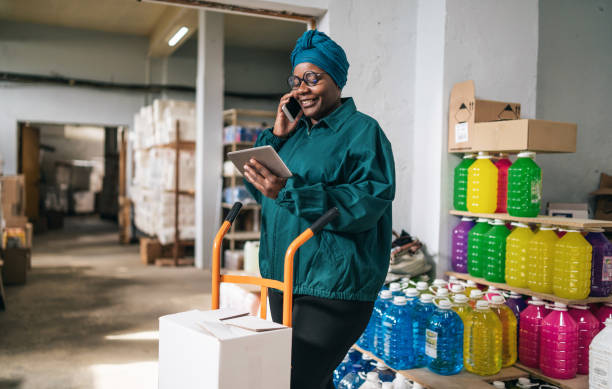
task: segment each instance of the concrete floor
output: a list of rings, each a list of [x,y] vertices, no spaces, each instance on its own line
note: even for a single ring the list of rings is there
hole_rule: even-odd
[[[38,389],[49,388],[92,388],[96,389],[143,388],[157,388],[157,342],[158,316],[193,309],[210,309],[210,273],[192,268],[159,268],[141,264],[137,245],[119,246],[116,225],[93,217],[67,219],[63,230],[50,232],[35,237],[31,269],[26,285],[6,287],[7,310],[0,313],[0,388]]]

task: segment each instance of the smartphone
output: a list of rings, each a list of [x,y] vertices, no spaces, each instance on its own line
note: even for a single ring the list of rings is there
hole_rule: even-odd
[[[301,107],[299,103],[294,97],[290,97],[290,99],[288,103],[282,106],[282,110],[290,122],[294,122],[296,119],[298,115],[301,110]]]

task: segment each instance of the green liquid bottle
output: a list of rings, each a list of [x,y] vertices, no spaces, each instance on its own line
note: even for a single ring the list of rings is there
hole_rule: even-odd
[[[534,162],[535,153],[526,151],[518,154],[518,158],[514,164],[509,168],[508,173],[507,211],[511,216],[526,217],[536,217],[540,211],[542,188],[542,175],[540,167]]]
[[[490,219],[480,218],[476,221],[476,225],[468,232],[468,273],[475,277],[483,277],[486,256],[484,255],[485,251],[485,236],[491,227],[489,224]]]
[[[506,241],[510,232],[503,221],[498,219],[494,219],[492,226],[487,233],[484,238],[486,254],[486,267],[484,271],[484,278],[488,281],[492,282],[505,283],[505,271]]]
[[[467,193],[468,171],[469,167],[474,163],[475,159],[474,154],[465,154],[461,162],[456,167],[454,170],[454,184],[453,203],[455,210],[467,211]]]

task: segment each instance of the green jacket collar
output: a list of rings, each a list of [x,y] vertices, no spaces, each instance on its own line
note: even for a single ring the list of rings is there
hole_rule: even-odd
[[[350,116],[356,112],[356,107],[353,98],[349,97],[350,98],[342,98],[340,107],[339,107],[330,114],[319,121],[319,126],[323,123],[329,128],[333,131],[338,131],[341,126]],[[305,126],[310,134],[311,128],[309,124],[309,120],[302,116],[302,121],[304,122]]]

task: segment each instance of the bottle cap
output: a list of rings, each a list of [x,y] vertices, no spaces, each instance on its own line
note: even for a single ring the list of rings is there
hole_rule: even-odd
[[[438,307],[441,309],[450,309],[452,306],[450,301],[446,299],[445,299],[438,301]]]
[[[481,290],[477,289],[470,291],[470,296],[468,296],[472,299],[475,299],[482,298],[483,294],[483,293]]]
[[[463,285],[459,284],[453,284],[451,288],[451,292],[456,293],[461,293],[465,291],[465,287]]]
[[[532,297],[532,299],[528,301],[528,304],[539,306],[545,305],[546,303],[546,302],[536,297]]]
[[[376,368],[380,370],[387,370],[388,368],[383,362],[379,361],[378,361],[376,365]]]
[[[433,300],[434,295],[429,294],[425,293],[427,294],[422,294],[420,297],[420,301],[423,303],[431,303]]]
[[[489,307],[489,302],[485,300],[478,300],[476,304],[476,308],[480,310],[488,309]]]
[[[570,307],[568,308],[583,310],[589,310],[589,307],[587,305],[573,304],[568,306]]]
[[[466,296],[462,294],[456,294],[453,299],[455,303],[461,304],[462,303],[466,303],[468,300],[467,296]]]
[[[364,353],[362,355],[362,359],[368,361],[374,360],[373,359],[373,357],[371,355]]]
[[[520,377],[518,380],[518,383],[522,385],[527,385],[531,384],[531,382],[529,378],[524,377]]]
[[[527,224],[519,222],[512,222],[511,225],[516,227],[525,228],[529,228],[529,226]]]
[[[608,317],[605,321],[604,323],[606,327],[612,327],[612,317]]]
[[[417,281],[416,289],[420,291],[423,291],[428,289],[428,283],[424,281],[419,281],[418,283]]]
[[[489,292],[497,292],[500,290],[494,286],[489,286],[488,290],[486,291]]]
[[[522,298],[522,295],[513,291],[511,291],[509,297],[509,298],[518,299]]]
[[[535,158],[536,153],[535,152],[527,151],[523,151],[519,153],[517,157],[520,158]]]
[[[505,383],[501,381],[495,381],[491,384],[497,389],[505,389]]]
[[[567,311],[567,305],[559,302],[555,302],[554,304],[555,305],[551,307],[551,309],[561,311]]]
[[[394,386],[393,382],[383,382],[382,385],[381,389],[393,389],[394,387]]]
[[[465,283],[467,287],[477,287],[477,284],[472,280],[467,280],[469,281],[465,281],[467,282]]]
[[[505,222],[502,220],[498,219],[494,219],[494,220],[489,222],[489,224],[496,226],[505,225]]]
[[[406,305],[407,301],[405,296],[395,296],[393,300],[393,304],[396,305]]]
[[[389,286],[389,290],[392,292],[399,291],[401,289],[401,285],[400,284],[396,282],[392,282]]]
[[[367,376],[367,381],[375,382],[378,383],[379,376],[377,372],[371,372],[373,371],[369,372],[368,371],[366,378]]]
[[[391,290],[385,289],[380,292],[380,298],[383,299],[390,299],[393,297],[392,292]]]
[[[473,221],[474,219],[475,218],[467,217],[463,217],[462,216],[461,221]]]
[[[586,231],[591,232],[595,232],[600,233],[598,232],[602,232],[606,231],[602,228],[598,228],[592,227],[594,228],[589,228],[585,229]]]
[[[449,279],[448,283],[451,284],[458,282],[458,281],[457,277],[451,275],[450,277],[449,275]]]
[[[473,153],[467,153],[469,154],[464,154],[463,159],[473,159],[475,158],[475,154]]]
[[[415,288],[409,288],[405,290],[405,295],[408,297],[417,297],[419,294],[418,290]]]
[[[612,303],[604,303],[604,306],[611,307],[612,307]]]
[[[424,388],[420,383],[416,382],[414,382],[412,388],[413,389],[424,389]]]
[[[441,279],[436,279],[433,281],[433,285],[439,287],[446,287],[448,283],[445,280]]]
[[[567,228],[565,229],[561,229],[559,230],[564,231],[568,233],[580,233],[581,231],[580,229],[576,228]]]
[[[555,230],[556,228],[550,225],[544,225],[544,224],[540,226],[540,230]]]
[[[479,151],[478,154],[477,159],[491,159],[491,156],[487,153],[489,152]]]
[[[449,293],[448,289],[444,288],[441,288],[437,290],[435,294],[437,298],[438,297],[446,297],[450,294]]]
[[[499,295],[494,295],[493,297],[492,295],[491,301],[492,303],[497,305],[498,304],[504,304],[505,300],[503,296]]]

